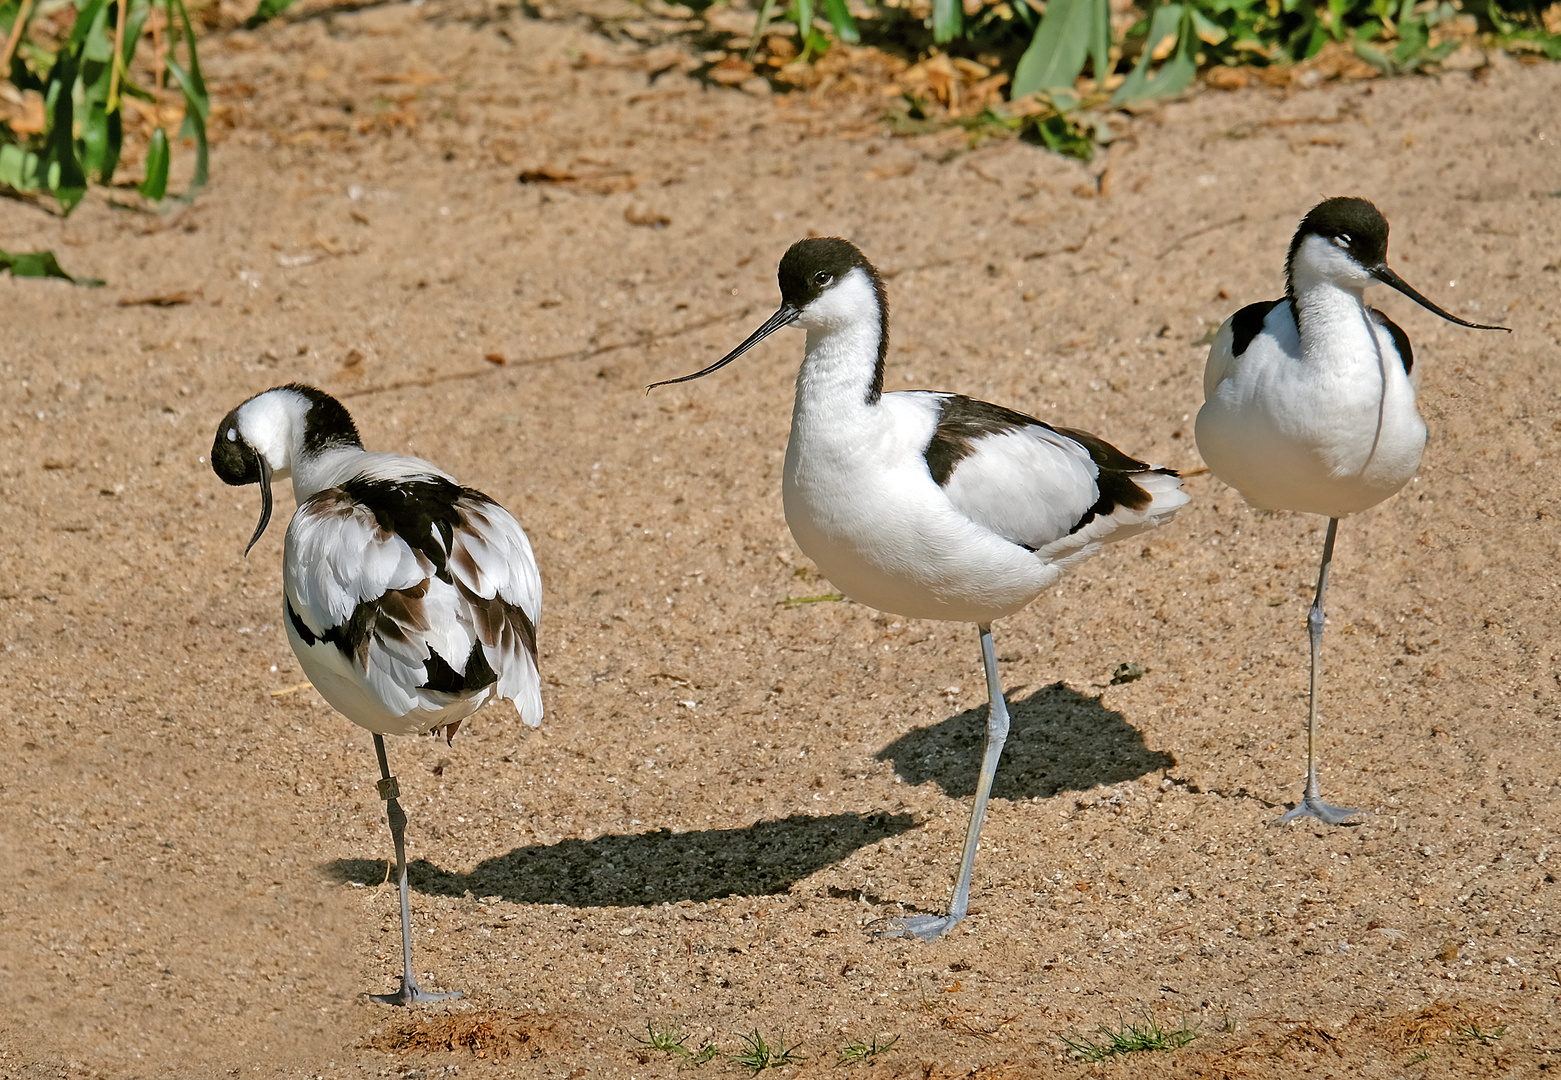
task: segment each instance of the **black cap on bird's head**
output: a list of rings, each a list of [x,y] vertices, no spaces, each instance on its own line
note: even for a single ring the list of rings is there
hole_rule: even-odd
[[[871,283],[878,306],[881,329],[879,345],[880,369],[887,349],[887,296],[881,276],[860,250],[848,240],[836,237],[814,237],[795,242],[782,257],[777,275],[782,297],[781,306],[763,325],[733,350],[715,363],[693,374],[651,384],[647,389],[694,380],[718,370],[739,357],[772,333],[801,319],[810,307],[853,270],[860,269]]]
[[[281,471],[284,477],[299,457],[310,457],[336,446],[361,447],[361,441],[348,412],[336,399],[316,388],[300,384],[290,384],[255,395],[227,414],[218,427],[211,453],[211,465],[218,478],[230,486],[260,485],[262,500],[261,517],[244,553],[250,551],[266,529],[274,508],[271,487],[274,472]],[[274,465],[267,451],[278,459]],[[255,443],[266,444],[264,450]]]
[[[1511,330],[1506,327],[1472,323],[1448,312],[1418,292],[1386,264],[1389,226],[1386,219],[1369,200],[1353,197],[1334,197],[1326,200],[1311,209],[1302,220],[1292,239],[1286,261],[1287,295],[1294,309],[1297,300],[1294,280],[1297,261],[1306,242],[1315,237],[1333,244],[1357,267],[1372,279],[1390,286],[1446,320],[1469,328]]]

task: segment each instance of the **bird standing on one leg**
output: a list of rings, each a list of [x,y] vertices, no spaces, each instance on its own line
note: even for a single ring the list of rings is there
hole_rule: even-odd
[[[1469,322],[1447,312],[1409,286],[1386,263],[1389,224],[1373,204],[1360,198],[1331,198],[1314,207],[1301,222],[1291,242],[1286,264],[1286,296],[1242,308],[1221,326],[1210,349],[1204,379],[1205,402],[1196,419],[1196,443],[1209,468],[1255,507],[1323,514],[1329,521],[1314,602],[1308,613],[1311,665],[1307,781],[1302,801],[1278,820],[1284,823],[1306,815],[1334,825],[1362,811],[1323,803],[1319,795],[1316,751],[1320,650],[1326,591],[1339,518],[1372,507],[1401,489],[1417,471],[1428,434],[1417,409],[1412,349],[1407,335],[1382,312],[1365,304],[1364,291],[1375,283],[1387,284],[1448,321],[1476,329],[1509,329]]]
[[[882,277],[857,248],[842,238],[800,240],[785,253],[778,272],[783,305],[765,324],[727,356],[697,373],[655,386],[695,379],[721,368],[781,327],[797,325],[808,330],[784,468],[783,496],[786,519],[799,546],[840,590],[859,603],[904,616],[977,623],[990,700],[986,745],[953,898],[947,915],[894,920],[887,934],[934,939],[965,918],[977,846],[990,791],[1009,725],[989,624],[1024,607],[1042,590],[1105,544],[1164,524],[1188,499],[1175,472],[1134,460],[1093,435],[1049,425],[1002,407],[953,394],[921,391],[883,392],[889,313]]]
[[[246,553],[264,533],[272,511],[271,482],[291,477],[298,506],[286,533],[283,569],[284,627],[306,675],[325,699],[352,722],[372,732],[397,862],[404,966],[400,990],[371,996],[375,1001],[403,1005],[459,996],[424,992],[414,977],[404,839],[405,822],[396,778],[390,772],[383,737],[443,730],[449,740],[467,717],[494,697],[511,700],[525,723],[536,727],[543,715],[535,643],[542,587],[531,548],[521,525],[497,503],[416,457],[365,451],[349,414],[335,399],[313,387],[294,384],[264,391],[225,416],[212,446],[212,468],[227,485],[260,485],[263,511]]]

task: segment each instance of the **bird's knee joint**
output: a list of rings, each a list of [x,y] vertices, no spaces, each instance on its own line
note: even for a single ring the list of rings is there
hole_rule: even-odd
[[[1315,635],[1320,635],[1323,631],[1325,616],[1323,609],[1314,604],[1309,610],[1307,618],[1307,624],[1309,632]]]

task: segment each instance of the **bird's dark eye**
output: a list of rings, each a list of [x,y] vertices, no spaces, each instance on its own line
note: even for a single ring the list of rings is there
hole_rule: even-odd
[[[816,285],[823,286],[827,284],[831,280],[831,276],[827,271],[819,270],[813,276],[813,280]]]
[[[1348,234],[1340,234],[1334,238],[1334,243],[1341,248],[1347,249],[1353,242],[1353,238]]]

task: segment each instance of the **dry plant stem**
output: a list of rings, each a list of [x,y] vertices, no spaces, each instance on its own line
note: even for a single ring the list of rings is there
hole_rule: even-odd
[[[34,0],[22,0],[17,16],[0,57],[0,73],[9,71],[11,61],[28,20]]]
[[[117,13],[109,91],[106,104],[107,111],[112,112],[119,108],[119,87],[123,71],[122,47],[127,17],[128,0],[116,0]]]

